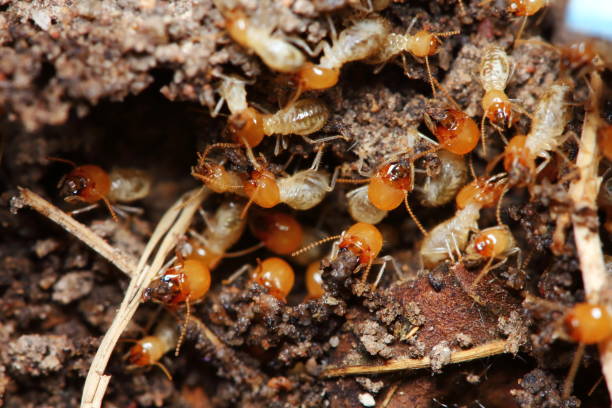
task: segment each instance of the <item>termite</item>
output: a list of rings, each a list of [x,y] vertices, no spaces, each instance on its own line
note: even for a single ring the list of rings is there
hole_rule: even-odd
[[[259,265],[251,272],[251,280],[268,289],[268,293],[272,295],[280,300],[284,301],[291,290],[294,284],[295,279],[293,269],[287,262],[280,258],[276,257],[271,257],[259,262]]]
[[[486,155],[485,120],[488,118],[490,122],[497,130],[501,132],[500,127],[509,127],[513,124],[512,105],[505,91],[508,82],[511,74],[511,62],[505,51],[500,47],[496,45],[490,45],[485,50],[481,58],[480,67],[480,81],[485,91],[481,104],[484,113],[481,122],[481,130],[483,147],[483,151]]]
[[[310,144],[317,143],[325,140],[313,140],[307,136],[318,131],[326,124],[330,114],[326,104],[317,98],[307,98],[292,102],[284,108],[272,114],[264,114],[251,107],[229,117],[227,128],[228,132],[235,142],[254,147],[258,146],[265,136],[297,134]]]
[[[110,174],[97,165],[84,165],[78,166],[72,161],[54,158],[49,159],[62,162],[72,165],[74,169],[60,179],[58,184],[59,194],[68,202],[80,201],[91,205],[71,212],[71,214],[77,214],[96,208],[100,199],[104,202],[115,220],[117,221],[116,211],[124,215],[123,211],[135,211],[135,209],[127,206],[113,206],[112,203],[121,202],[132,202],[144,198],[150,193],[151,179],[144,171],[133,169],[125,169],[113,170]]]
[[[389,32],[389,24],[380,17],[362,19],[341,32],[331,46],[325,42],[322,43],[323,49],[323,54],[318,65],[307,63],[295,74],[295,80],[298,84],[298,90],[296,95],[308,90],[320,90],[329,88],[337,84],[342,65],[352,61],[363,60],[372,56],[379,50]]]
[[[471,231],[478,231],[478,223],[481,209],[494,206],[504,190],[507,180],[498,174],[486,180],[479,178],[461,189],[456,198],[457,210],[454,216],[433,228],[423,240],[420,251],[424,267],[430,269],[446,259],[453,258],[452,251],[463,251],[468,243],[468,238]]]
[[[232,39],[242,46],[255,52],[269,68],[282,73],[292,73],[297,71],[303,66],[306,61],[304,54],[297,48],[289,42],[279,36],[273,35],[271,27],[259,21],[254,21],[244,13],[244,11],[238,8],[228,9],[226,5],[220,0],[216,0],[215,4],[224,16],[226,24],[225,27]]]
[[[328,237],[317,242],[309,245],[293,253],[293,257],[305,251],[307,251],[320,244],[334,240],[339,240],[337,247],[337,251],[349,251],[355,255],[359,260],[358,270],[366,267],[361,279],[362,283],[366,281],[373,263],[382,249],[383,241],[382,233],[373,225],[360,222],[354,224],[341,234],[339,235]]]
[[[480,131],[476,122],[463,111],[456,109],[446,109],[432,119],[428,114],[424,114],[424,120],[426,125],[439,141],[439,145],[432,150],[443,149],[458,155],[464,155],[472,151],[477,145],[480,138]]]
[[[530,132],[526,135],[518,135],[512,138],[501,155],[490,162],[487,168],[490,170],[497,163],[498,159],[504,157],[504,167],[508,173],[509,181],[512,185],[524,186],[531,183],[535,175],[545,168],[550,159],[550,151],[558,151],[558,147],[563,143],[563,131],[572,116],[566,99],[571,87],[563,82],[556,82],[547,89],[540,99],[533,114]],[[536,169],[535,160],[538,156],[545,159]]]
[[[440,164],[438,168],[433,170],[432,174],[429,174],[429,170],[422,186],[415,187],[415,190],[419,196],[421,204],[428,207],[434,207],[441,206],[451,201],[459,190],[464,186],[467,179],[467,167],[464,157],[444,150],[437,153]]]
[[[481,279],[491,270],[495,269],[503,264],[512,255],[521,251],[507,225],[502,224],[481,230],[472,237],[466,248],[466,260],[470,260],[487,259],[486,263],[482,270],[472,283],[472,288],[477,286]],[[501,260],[496,264],[492,266],[492,262],[497,259]]]
[[[384,41],[377,53],[367,60],[368,63],[380,65],[387,62],[396,56],[403,53],[408,52],[417,58],[424,58],[429,79],[433,94],[436,94],[434,82],[429,62],[429,57],[434,55],[438,52],[441,42],[440,38],[459,34],[461,31],[453,31],[437,33],[432,33],[423,29],[413,35],[405,34],[390,33],[384,37]]]
[[[413,158],[407,157],[403,157],[387,163],[380,167],[374,176],[367,179],[358,180],[354,179],[337,179],[337,182],[346,183],[368,183],[368,199],[373,206],[383,211],[389,211],[394,209],[404,203],[405,207],[419,229],[426,235],[426,232],[410,208],[408,201],[408,194],[414,189],[414,167]]]
[[[333,190],[337,173],[336,171],[330,183],[330,174],[323,170],[319,170],[321,160],[323,152],[323,147],[318,150],[310,168],[295,173],[295,174],[279,178],[277,181],[280,193],[280,200],[287,205],[296,210],[307,210],[312,208],[319,204],[324,199],[325,195]]]
[[[169,351],[175,348],[178,340],[178,334],[177,327],[171,319],[166,317],[157,325],[153,335],[146,336],[139,340],[135,341],[135,345],[131,347],[126,357],[132,367],[144,367],[154,365],[158,367],[162,370],[169,380],[172,380],[172,376],[167,369],[159,360]],[[125,340],[131,342],[133,340]]]

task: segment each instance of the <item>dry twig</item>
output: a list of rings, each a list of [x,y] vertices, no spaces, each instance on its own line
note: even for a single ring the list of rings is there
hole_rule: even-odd
[[[591,303],[609,302],[609,296],[603,296],[602,289],[610,287],[609,278],[606,272],[599,232],[599,224],[596,201],[602,177],[598,177],[599,155],[597,140],[597,130],[601,123],[600,114],[600,105],[603,87],[603,83],[599,74],[595,71],[591,77],[591,96],[587,107],[582,131],[580,147],[576,163],[581,178],[571,184],[569,191],[574,207],[572,218],[574,234],[587,300]],[[609,392],[612,392],[612,340],[600,344],[600,356],[603,372]]]
[[[143,293],[163,265],[164,261],[181,236],[186,232],[197,209],[211,191],[203,188],[196,191],[192,191],[184,195],[167,211],[159,222],[142,255],[120,307],[108,331],[105,335],[92,362],[85,383],[81,403],[81,408],[99,408],[106,389],[110,380],[110,376],[104,373],[112,352],[120,336],[132,318],[138,307]],[[157,247],[157,251],[150,264],[147,262]]]
[[[20,195],[18,200],[20,200],[19,205],[23,204],[32,208],[44,216],[55,222],[106,259],[127,275],[132,276],[136,269],[136,264],[135,259],[110,245],[86,226],[80,223],[70,216],[37,194],[26,188],[19,187]]]
[[[397,371],[421,369],[430,367],[431,361],[429,357],[425,357],[421,359],[400,358],[388,360],[384,365],[366,365],[335,367],[330,367],[324,370],[321,376],[326,378],[349,375],[378,374]],[[504,353],[506,352],[507,341],[503,340],[498,340],[474,347],[468,350],[452,351],[449,364],[465,362]]]

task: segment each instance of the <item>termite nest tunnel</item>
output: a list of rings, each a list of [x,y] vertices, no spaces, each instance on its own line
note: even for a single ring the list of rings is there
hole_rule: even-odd
[[[54,210],[77,220],[134,266],[166,211],[188,190],[203,188],[204,199],[142,295],[140,305],[112,352],[104,373],[111,375],[102,406],[227,407],[602,407],[611,404],[598,346],[611,341],[611,282],[602,282],[595,297],[586,288],[581,227],[600,240],[593,257],[612,273],[612,107],[610,42],[582,37],[563,26],[565,2],[337,0],[331,1],[148,0],[85,2],[7,0],[0,5],[0,355],[0,406],[78,407],[91,363],[119,308],[135,269],[120,270],[81,237],[54,223]],[[601,177],[601,187],[589,206],[576,207],[572,188],[584,180],[579,161],[589,133],[595,132],[592,179]],[[37,207],[23,197],[35,193],[47,201]]]

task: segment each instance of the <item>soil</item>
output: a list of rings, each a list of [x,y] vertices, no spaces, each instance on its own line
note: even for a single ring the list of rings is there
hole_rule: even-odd
[[[134,340],[152,332],[161,315],[170,315],[178,333],[182,328],[184,309],[169,311],[149,302],[142,304],[112,356],[107,371],[112,376],[103,407],[357,407],[368,406],[407,407],[602,407],[610,404],[595,347],[587,347],[571,398],[563,398],[561,388],[577,345],[558,338],[563,310],[585,298],[571,225],[562,224],[571,211],[567,190],[571,167],[557,158],[529,189],[515,188],[505,195],[502,213],[521,249],[523,264],[513,256],[473,287],[484,262],[444,262],[431,270],[422,269],[419,258],[420,232],[402,207],[390,213],[379,225],[386,241],[381,254],[393,256],[399,271],[389,265],[375,291],[354,272],[360,259],[348,250],[322,262],[325,295],[317,299],[307,299],[302,266],[296,264],[296,286],[284,302],[244,274],[228,284],[221,283],[239,268],[271,255],[266,251],[224,260],[213,272],[211,291],[191,309],[192,319],[178,358],[170,351],[160,361],[173,376],[170,381],[158,367],[132,368],[124,357]],[[130,279],[73,236],[31,209],[10,210],[18,186],[30,188],[67,212],[75,207],[59,198],[56,184],[71,168],[52,157],[111,168],[138,167],[153,179],[151,194],[135,203],[144,213],[115,222],[103,207],[75,216],[119,250],[138,258],[161,215],[186,191],[202,184],[189,175],[205,145],[225,140],[226,109],[213,118],[221,76],[236,73],[248,79],[248,101],[265,110],[276,111],[293,93],[290,84],[226,34],[224,17],[211,0],[115,0],[93,1],[51,0],[0,0],[0,366],[0,407],[78,407],[90,363],[121,302]],[[379,13],[391,22],[394,31],[404,33],[416,16],[415,28],[441,32],[460,30],[460,34],[443,38],[439,53],[429,59],[432,73],[465,112],[480,121],[483,90],[477,78],[482,50],[492,41],[508,50],[515,67],[506,91],[527,112],[532,112],[543,91],[568,72],[574,82],[572,118],[565,130],[564,156],[574,161],[589,91],[580,67],[561,72],[559,51],[544,42],[577,41],[560,23],[564,2],[559,2],[540,20],[529,17],[524,37],[533,41],[511,48],[520,21],[506,12],[501,2],[464,1],[465,16],[455,0],[395,2]],[[451,103],[442,91],[433,97],[424,62],[409,56],[391,61],[375,75],[375,67],[358,62],[345,65],[338,86],[317,94],[331,108],[330,120],[315,137],[343,134],[348,140],[330,141],[321,165],[331,172],[338,166],[342,177],[360,178],[409,145],[407,135],[415,127],[433,139],[423,123],[424,114],[434,115]],[[275,35],[305,40],[312,48],[330,37],[329,17],[338,31],[364,16],[364,6],[357,0],[216,1],[245,10],[255,23],[273,27]],[[344,196],[353,186],[339,183],[318,207],[301,213],[284,207],[304,225],[316,226],[322,236],[338,234],[351,224]],[[274,157],[275,139],[267,138],[257,149],[279,170],[293,156],[288,172],[310,166],[313,147],[296,136],[289,136],[288,150]],[[389,360],[430,358],[430,368],[392,373],[328,378],[326,368],[359,365],[385,365]],[[501,339],[507,340],[507,353],[451,365],[451,354]],[[478,148],[472,155],[475,174],[484,174],[487,163],[505,147],[498,132],[487,125],[487,156]],[[454,200],[438,208],[425,208],[412,199],[414,212],[428,230],[455,214]],[[249,167],[242,153],[226,153],[228,165],[237,171]],[[508,136],[529,132],[529,116],[520,114]],[[495,226],[495,209],[483,209],[480,226]],[[247,232],[233,248],[242,249],[258,242]],[[212,211],[226,196],[215,195],[203,205]],[[434,153],[417,162],[417,167],[436,166]],[[610,253],[610,231],[600,228],[606,252]],[[526,293],[546,301],[552,308],[525,300]],[[603,112],[612,123],[609,99]],[[426,141],[418,141],[417,150],[426,150]],[[601,72],[609,84],[610,70]],[[603,160],[601,174],[611,165]]]

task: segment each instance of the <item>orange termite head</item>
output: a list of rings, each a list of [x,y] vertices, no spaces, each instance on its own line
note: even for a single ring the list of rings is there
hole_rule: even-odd
[[[486,180],[482,178],[477,178],[460,190],[456,197],[456,204],[459,209],[463,209],[470,204],[476,204],[482,207],[482,208],[493,207],[497,202],[504,189],[506,180],[504,179],[493,181],[492,179]]]
[[[277,254],[282,255],[290,254],[298,249],[302,243],[303,233],[300,223],[292,216],[285,213],[274,211],[260,211],[253,214],[250,218],[250,226],[254,236],[260,239],[269,250]]]
[[[568,334],[574,341],[585,344],[595,344],[604,341],[612,336],[612,320],[605,306],[586,303],[578,303],[566,313],[564,321]]]
[[[128,355],[128,361],[132,364],[138,366],[147,366],[155,363],[163,356],[162,350],[165,350],[161,339],[156,336],[147,336],[137,341],[135,345],[130,348]]]
[[[272,208],[280,203],[280,191],[274,175],[273,173],[265,169],[255,169],[250,172],[248,178],[243,181],[244,191],[251,201],[263,208]]]
[[[480,136],[480,131],[477,124],[468,115],[461,111],[452,109],[447,109],[437,119],[437,125],[434,130],[434,132],[442,147],[452,153],[460,155],[464,155],[472,151],[478,143]]]
[[[338,248],[351,251],[354,254],[359,257],[359,262],[364,265],[370,263],[378,256],[383,244],[383,238],[381,233],[374,225],[358,222],[350,227],[343,235],[343,236]]]
[[[264,260],[258,266],[251,274],[251,279],[255,282],[267,288],[270,294],[283,301],[290,292],[294,284],[294,273],[292,268],[287,262],[280,258],[276,257],[272,257]]]
[[[539,11],[542,7],[547,6],[548,0],[509,0],[507,10],[517,16],[529,16],[533,15]]]
[[[197,165],[192,170],[192,175],[196,178],[204,182],[206,186],[215,192],[220,193],[226,192],[233,182],[230,174],[223,166],[204,159],[199,161]]]
[[[60,191],[60,195],[67,201],[77,200],[89,203],[94,203],[106,197],[109,193],[111,185],[108,173],[98,166],[94,165],[82,165],[74,168],[72,171],[62,178],[58,184]]]
[[[406,159],[402,159],[387,164],[381,167],[370,181],[368,188],[368,197],[371,203],[377,208],[384,211],[389,211],[395,209],[402,203],[407,192],[411,191],[413,187],[413,175],[414,171],[412,162]]]
[[[525,147],[526,136],[522,135],[517,135],[510,140],[504,151],[504,167],[508,175],[510,185],[523,186],[530,184],[535,174],[535,159]]]
[[[234,141],[241,144],[247,143],[249,147],[255,147],[261,143],[265,135],[264,130],[263,115],[253,108],[249,107],[243,111],[232,115],[228,118],[227,127],[227,131]]]
[[[410,49],[411,53],[417,57],[421,57],[421,58],[434,55],[439,49],[440,42],[436,35],[426,30],[422,30],[414,34],[411,38],[411,45]]]
[[[247,46],[250,40],[247,38],[248,32],[248,27],[247,27],[249,23],[247,17],[243,11],[237,8],[232,10],[226,11],[224,12],[225,22],[225,27],[231,37],[238,43],[243,46]]]
[[[340,70],[336,68],[325,68],[308,62],[302,66],[302,68],[295,74],[294,78],[297,83],[299,88],[302,92],[310,90],[322,90],[330,88],[336,85],[339,79]]]
[[[498,90],[491,90],[484,95],[482,101],[482,106],[488,119],[493,123],[499,126],[506,127],[512,127],[513,119],[511,104],[505,92]]]
[[[479,232],[475,235],[466,249],[466,255],[476,255],[483,258],[494,258],[499,256],[506,252],[509,249],[515,246],[515,241],[510,231],[507,226],[503,225],[500,226],[490,227]]]
[[[191,257],[179,262],[170,268],[149,288],[145,292],[144,299],[152,299],[164,304],[171,306],[176,306],[188,300],[191,302],[202,298],[209,291],[211,280],[210,270],[201,260]]]

